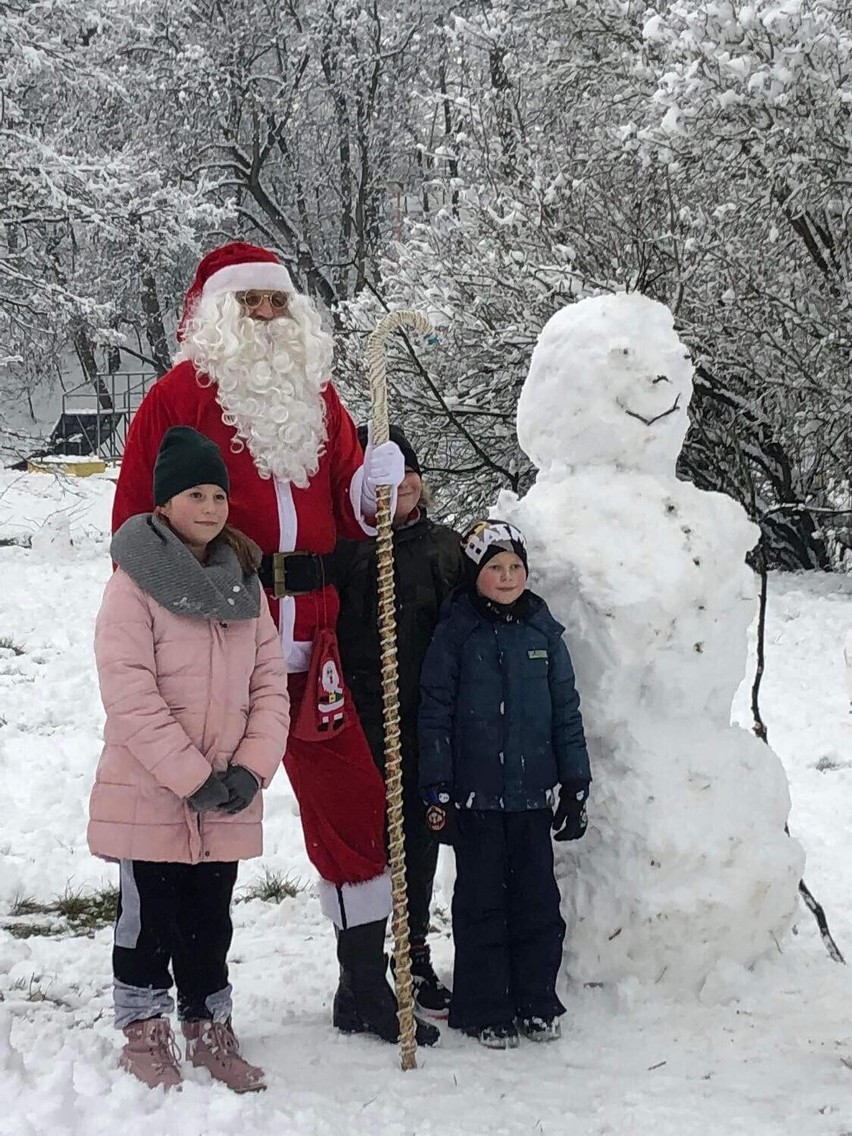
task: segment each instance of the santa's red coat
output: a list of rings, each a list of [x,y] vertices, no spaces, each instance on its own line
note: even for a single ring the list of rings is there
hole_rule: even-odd
[[[247,447],[231,447],[236,431],[224,423],[214,384],[199,383],[194,365],[184,360],[155,384],[138,408],[128,432],[113,508],[113,531],[132,515],[153,510],[153,470],[163,435],[172,425],[192,426],[218,444],[229,473],[229,522],[252,538],[264,553],[283,551],[332,552],[339,537],[360,538],[366,535],[356,511],[363,455],[354,425],[331,383],[322,392],[328,441],[317,471],[304,490],[274,478],[261,478]],[[384,784],[375,766],[358,720],[323,744],[290,736],[285,763],[299,803],[307,850],[327,889],[320,894],[327,912],[343,927],[382,917],[389,911],[390,893],[386,885],[384,839]],[[335,628],[339,605],[336,590],[333,586],[279,603],[269,596],[273,617],[277,619],[290,673],[307,671],[312,641],[318,628]],[[290,684],[292,718],[295,722],[304,690],[304,675],[296,673]]]

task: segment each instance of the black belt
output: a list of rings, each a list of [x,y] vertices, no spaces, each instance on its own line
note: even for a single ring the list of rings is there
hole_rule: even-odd
[[[258,574],[264,589],[270,590],[276,598],[304,595],[323,588],[332,583],[330,568],[330,558],[323,555],[306,552],[295,551],[263,554]]]

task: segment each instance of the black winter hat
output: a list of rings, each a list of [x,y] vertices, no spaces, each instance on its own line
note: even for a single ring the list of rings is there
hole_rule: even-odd
[[[462,549],[466,558],[469,577],[474,584],[483,567],[496,555],[505,551],[514,552],[521,560],[528,575],[529,570],[526,543],[523,534],[512,524],[496,519],[488,519],[476,523],[462,539]]]
[[[397,444],[403,455],[406,469],[409,469],[421,476],[421,468],[417,455],[402,429],[392,424],[389,428],[389,439]],[[368,435],[366,424],[358,427],[358,435],[362,448],[366,448]]]
[[[161,506],[176,495],[197,485],[208,484],[219,486],[227,494],[229,490],[229,475],[218,446],[206,436],[188,426],[176,426],[169,429],[163,437],[155,464],[153,482],[154,505]]]

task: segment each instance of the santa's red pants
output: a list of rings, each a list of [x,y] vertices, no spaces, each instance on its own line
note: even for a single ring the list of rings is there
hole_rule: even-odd
[[[283,762],[299,804],[307,854],[320,876],[320,897],[323,911],[342,929],[384,918],[390,913],[391,895],[384,840],[385,788],[357,717],[352,715],[348,724],[321,741],[305,741],[290,734]],[[296,673],[288,677],[291,722],[296,722],[307,682],[307,673]]]

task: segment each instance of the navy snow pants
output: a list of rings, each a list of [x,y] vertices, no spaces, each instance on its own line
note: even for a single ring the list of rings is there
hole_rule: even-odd
[[[455,965],[449,1025],[460,1030],[510,1024],[517,1017],[551,1019],[566,1012],[555,991],[566,927],[560,912],[560,895],[554,872],[550,809],[510,812],[459,809],[455,851],[457,875],[452,907]]]

